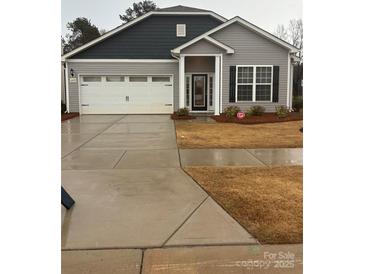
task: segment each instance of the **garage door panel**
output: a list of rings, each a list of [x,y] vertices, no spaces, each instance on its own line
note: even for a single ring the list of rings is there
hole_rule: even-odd
[[[154,78],[154,80],[161,80],[161,82],[151,82],[152,77],[148,75],[148,82],[129,82],[127,77],[124,77],[125,82],[108,82],[104,80],[109,76],[103,77],[101,82],[89,82],[81,84],[81,110],[83,114],[137,114],[160,113],[173,113],[173,89],[171,76],[162,75],[161,78]],[[136,77],[135,76],[133,80],[144,79]],[[168,76],[171,82],[166,82]]]

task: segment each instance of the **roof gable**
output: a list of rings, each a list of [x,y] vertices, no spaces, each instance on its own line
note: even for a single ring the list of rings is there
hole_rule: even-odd
[[[212,17],[204,15],[191,16],[187,15],[153,15],[123,31],[119,32],[97,44],[92,45],[88,48],[73,55],[71,58],[76,59],[172,59],[170,51],[174,48],[221,24],[221,22]],[[182,23],[186,24],[186,37],[177,37],[176,32],[176,25]]]
[[[110,37],[114,36],[122,31],[127,29],[148,18],[153,15],[184,15],[188,16],[189,15],[198,16],[200,15],[207,16],[207,15],[215,19],[220,23],[227,21],[227,19],[213,12],[207,11],[196,11],[192,12],[184,11],[162,11],[159,10],[155,11],[151,11],[131,21],[116,28],[93,40],[78,48],[77,48],[70,52],[62,56],[62,61],[73,56],[78,53],[87,49],[94,45],[103,41]],[[204,27],[204,23],[202,26]],[[186,8],[188,7],[183,7]]]
[[[174,54],[179,54],[181,50],[201,40],[202,39],[207,39],[207,37],[211,38],[210,35],[229,26],[234,23],[238,23],[243,26],[256,33],[266,38],[272,42],[277,44],[291,51],[292,52],[297,52],[298,50],[297,48],[283,40],[254,25],[243,19],[237,16],[214,28],[199,36],[176,48],[171,51]]]

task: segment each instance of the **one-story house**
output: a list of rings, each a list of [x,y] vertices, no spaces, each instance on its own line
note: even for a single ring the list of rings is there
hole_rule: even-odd
[[[112,30],[92,41],[62,56],[65,69],[66,103],[68,112],[78,112],[82,114],[135,114],[170,113],[186,106],[191,112],[211,113],[217,115],[223,112],[225,107],[233,105],[245,110],[254,105],[264,106],[267,112],[274,112],[276,106],[284,105],[291,109],[293,66],[298,49],[255,25],[239,17],[235,17],[229,20],[212,11],[180,6],[176,6],[149,12]]]

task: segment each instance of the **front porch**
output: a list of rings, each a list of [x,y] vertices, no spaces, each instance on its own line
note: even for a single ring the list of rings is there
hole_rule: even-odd
[[[179,108],[187,107],[192,114],[198,114],[202,113],[218,115],[221,111],[221,62],[222,54],[181,54],[179,60]]]

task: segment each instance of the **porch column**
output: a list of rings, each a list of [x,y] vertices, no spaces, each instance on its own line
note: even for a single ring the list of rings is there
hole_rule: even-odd
[[[66,82],[65,80],[66,86],[65,84],[66,90],[66,107],[67,113],[70,113],[69,95],[69,71],[68,62],[65,61],[65,74]],[[81,112],[81,110],[78,111]]]
[[[290,69],[290,78],[289,95],[290,95],[289,102],[289,107],[290,111],[292,109],[293,95],[293,72],[294,68],[293,64],[291,64]]]
[[[180,56],[179,63],[179,108],[184,108],[185,106],[184,93],[185,85],[185,58],[184,56]]]
[[[214,94],[214,113],[215,115],[219,115],[220,100],[220,96],[219,92],[220,88],[220,56],[215,56],[215,75]]]

